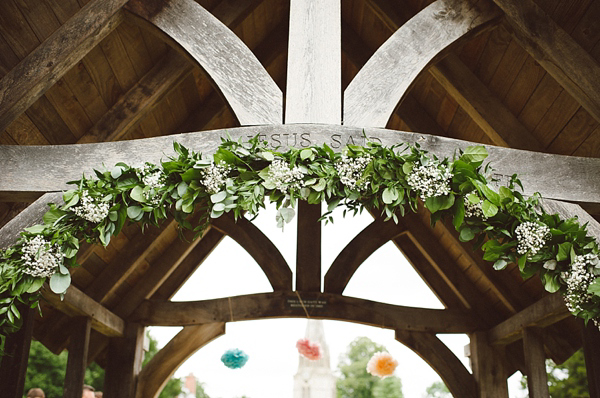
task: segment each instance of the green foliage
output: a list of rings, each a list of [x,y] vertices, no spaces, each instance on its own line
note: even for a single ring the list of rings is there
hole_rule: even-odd
[[[587,375],[583,351],[579,350],[561,365],[557,365],[551,360],[546,360],[546,366],[548,374],[548,387],[551,398],[589,398],[590,396],[588,385]],[[521,382],[522,389],[526,389],[526,380],[524,377]]]
[[[539,210],[539,195],[525,197],[515,189],[522,185],[515,174],[507,186],[496,189],[486,180],[490,165],[483,165],[488,153],[484,146],[468,147],[452,159],[438,159],[415,145],[402,144],[388,147],[370,141],[365,147],[349,145],[339,154],[326,145],[280,152],[268,147],[266,142],[254,137],[248,141],[224,139],[212,157],[193,152],[174,142],[175,156],[157,165],[147,163],[139,169],[120,162],[110,170],[96,171],[94,178],[85,177],[73,182],[74,188],[64,193],[64,205],[51,204],[41,224],[27,228],[13,247],[0,251],[0,350],[6,335],[19,329],[21,321],[17,303],[37,307],[39,299],[39,290],[46,278],[31,276],[22,251],[35,236],[49,243],[47,251],[62,257],[62,263],[54,268],[48,284],[59,295],[70,285],[69,268],[76,266],[76,255],[81,241],[108,245],[112,237],[118,234],[127,221],[139,223],[142,227],[159,224],[171,214],[183,228],[194,230],[198,237],[212,219],[231,212],[236,219],[247,213],[255,216],[268,200],[277,206],[277,224],[282,227],[294,217],[297,200],[327,204],[328,211],[321,218],[327,222],[334,222],[331,213],[338,205],[355,214],[366,208],[395,223],[407,211],[416,211],[421,202],[430,211],[432,224],[443,218],[450,220],[458,232],[461,240],[473,242],[474,248],[483,250],[485,259],[499,270],[512,263],[517,263],[524,279],[538,274],[548,291],[567,293],[566,280],[576,257],[585,254],[598,255],[598,244],[575,219],[564,220]],[[600,266],[593,266],[588,270],[596,281],[590,285],[589,295],[571,295],[580,302],[571,303],[576,315],[587,321],[600,318]],[[546,225],[551,231],[539,252],[519,254],[516,229],[525,222]],[[201,217],[198,225],[191,225],[190,216],[195,212]],[[86,206],[105,210],[86,216]],[[480,206],[478,216],[466,209],[473,206]]]
[[[350,344],[346,352],[342,357],[338,365],[338,369],[341,375],[336,384],[337,398],[403,398],[401,380],[394,376],[383,379],[383,380],[366,372],[366,367],[369,360],[376,352],[386,351],[385,347],[377,344],[366,337],[359,337]]]
[[[440,381],[436,381],[426,388],[427,398],[452,398],[452,396],[446,385]]]

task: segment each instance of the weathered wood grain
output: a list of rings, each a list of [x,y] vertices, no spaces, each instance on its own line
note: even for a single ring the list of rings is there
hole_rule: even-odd
[[[37,100],[69,70],[78,62],[122,21],[123,15],[120,11],[126,0],[94,0],[87,4],[0,80],[0,131],[2,131]]]
[[[504,350],[495,348],[489,344],[486,333],[481,330],[470,335],[470,343],[469,347],[472,372],[476,380],[479,398],[508,398],[507,369]]]
[[[63,388],[63,398],[80,398],[82,387],[84,383],[85,370],[87,366],[88,346],[90,337],[91,325],[91,319],[83,316],[72,319],[70,331],[71,336],[68,351],[69,352],[65,374],[65,378]]]
[[[501,15],[495,7],[489,7],[487,3],[480,2],[475,5],[465,1],[445,0],[438,0],[424,9],[395,32],[376,52],[355,77],[344,92],[343,124],[355,126],[384,127],[394,110],[415,80],[433,60],[441,56],[443,51],[458,39],[481,29]]]
[[[461,333],[470,332],[477,328],[477,320],[468,312],[457,310],[448,310],[426,309],[398,306],[333,294],[310,292],[279,292],[245,295],[219,299],[190,302],[174,302],[147,300],[132,314],[131,319],[145,325],[168,326],[194,325],[213,322],[227,322],[271,318],[309,318],[353,321],[379,327],[401,330],[426,331],[436,333]]]
[[[298,203],[297,228],[296,272],[296,289],[305,291],[320,292],[321,288],[322,234],[321,223],[319,219],[321,216],[321,204],[310,204],[303,201]]]
[[[123,336],[125,325],[124,320],[74,286],[70,286],[64,296],[62,301],[60,296],[50,291],[49,287],[45,286],[42,290],[42,295],[46,301],[64,313],[69,316],[85,316],[91,318],[91,327],[104,335],[114,337]]]
[[[225,323],[212,323],[194,326],[187,326],[181,331],[147,363],[139,374],[135,398],[153,398],[158,396],[158,394],[180,365],[184,363],[193,353],[216,338],[225,333]]]
[[[478,398],[475,380],[473,376],[451,350],[440,340],[434,334],[409,331],[395,330],[395,339],[409,348],[419,355],[442,379],[454,397],[469,398]]]
[[[523,345],[526,368],[527,382],[529,397],[534,398],[549,398],[548,381],[546,367],[544,345],[542,333],[542,329],[538,327],[526,327],[523,331]]]
[[[144,328],[137,324],[128,323],[126,327],[125,334],[122,338],[113,338],[109,339],[106,360],[105,382],[102,391],[109,397],[124,397],[133,398],[137,381],[137,377],[141,369],[144,352],[144,343],[145,337]],[[92,339],[90,339],[90,355],[92,355]],[[103,346],[104,344],[95,343],[98,345]],[[101,338],[100,341],[107,340]]]
[[[291,0],[290,5],[290,15],[288,64],[286,95],[285,123],[318,123],[341,124],[341,0]]]
[[[3,346],[3,355],[0,361],[0,383],[3,387],[2,390],[3,396],[7,398],[22,398],[24,394],[24,386],[26,378],[27,368],[34,324],[35,310],[19,304],[18,308],[21,314],[23,322],[19,330],[7,336]]]
[[[533,0],[522,0],[517,2],[509,0],[494,0],[497,6],[504,11],[508,23],[513,27],[515,37],[519,42],[546,71],[552,75],[596,120],[600,122],[600,64],[587,52],[566,32],[555,23]]]
[[[329,293],[342,294],[348,283],[358,268],[369,256],[386,243],[405,231],[404,227],[393,222],[385,222],[382,218],[378,217],[350,241],[342,251],[338,255],[331,265],[326,274],[324,280],[324,291]]]
[[[141,0],[130,0],[125,8],[133,14],[157,27],[195,59],[212,79],[231,107],[242,125],[249,125],[270,123],[275,125],[283,122],[283,103],[281,91],[254,55],[242,41],[221,22],[197,3],[191,0],[163,1],[145,2]]]
[[[571,315],[565,306],[563,297],[559,293],[548,295],[489,330],[487,334],[490,344],[497,345],[506,345],[522,338],[523,329],[527,327],[544,327],[557,322]]]
[[[238,218],[237,223],[231,215],[224,215],[212,221],[213,227],[228,235],[239,244],[249,253],[262,269],[274,290],[292,290],[292,272],[287,263],[277,248],[270,239],[267,238],[262,231],[244,217]]]

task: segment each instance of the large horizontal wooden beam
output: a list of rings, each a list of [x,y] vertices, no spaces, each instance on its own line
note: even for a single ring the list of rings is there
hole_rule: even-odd
[[[60,296],[52,292],[46,284],[42,290],[42,297],[59,310],[69,316],[83,316],[91,318],[92,322],[92,328],[105,335],[111,337],[122,337],[124,332],[125,324],[124,320],[99,303],[95,301],[80,290],[74,286],[70,286],[64,295],[64,299],[61,300]]]
[[[197,132],[120,142],[50,146],[0,146],[0,200],[10,200],[13,194],[28,194],[35,198],[42,193],[70,189],[66,182],[80,178],[82,174],[93,175],[93,168],[111,167],[118,162],[140,165],[147,161],[157,163],[173,154],[172,143],[176,141],[191,149],[208,154],[214,153],[227,133],[234,139],[247,139],[257,136],[268,141],[272,147],[283,149],[291,147],[301,148],[326,143],[335,150],[340,151],[347,144],[365,144],[365,137],[388,146],[400,143],[418,143],[422,149],[429,151],[440,157],[452,157],[457,150],[479,144],[450,138],[383,129],[328,125],[299,125],[266,125]],[[600,203],[600,185],[597,178],[600,173],[600,159],[549,154],[492,146],[486,146],[490,155],[488,159],[495,170],[493,174],[502,184],[506,183],[512,174],[518,174],[525,188],[525,194],[540,193],[545,198],[585,203]]]
[[[123,20],[123,16],[120,10],[127,0],[93,0],[88,3],[63,25],[0,80],[0,131],[2,131],[37,100],[69,70],[79,61]]]
[[[536,61],[598,121],[600,121],[600,64],[587,52],[566,32],[562,29],[532,0],[493,0],[496,4],[506,15],[507,20],[514,30],[514,35],[524,49],[528,51]]]
[[[522,338],[523,328],[530,327],[545,327],[557,322],[571,315],[566,307],[562,296],[559,293],[546,296],[530,306],[494,327],[488,331],[488,339],[492,345],[505,345]]]
[[[384,127],[395,109],[420,74],[453,43],[466,35],[482,29],[501,15],[497,8],[485,2],[478,2],[475,6],[472,2],[462,1],[438,0],[421,11],[398,29],[375,53],[355,77],[344,92],[344,114],[343,121],[345,125]]]
[[[277,124],[283,122],[283,97],[282,92],[248,47],[226,26],[200,5],[192,0],[157,1],[147,2],[140,0],[130,0],[124,8],[134,15],[156,27],[183,49],[206,71],[225,98],[242,125],[249,125],[269,123]]]
[[[374,326],[399,330],[425,331],[435,333],[468,333],[481,326],[469,312],[454,310],[425,309],[399,306],[327,293],[301,292],[279,292],[265,293],[191,302],[145,301],[132,315],[130,319],[145,325],[166,326],[181,326],[217,322],[227,322],[273,318],[305,318],[328,319],[356,322]]]

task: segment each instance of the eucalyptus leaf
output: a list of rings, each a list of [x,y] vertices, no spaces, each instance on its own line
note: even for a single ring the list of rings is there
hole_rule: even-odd
[[[600,278],[596,278],[588,287],[587,292],[593,294],[597,296],[600,296]]]
[[[304,160],[311,158],[313,155],[313,150],[309,148],[308,148],[301,150],[300,155],[301,159]]]
[[[263,151],[261,154],[261,155],[265,160],[269,161],[273,161],[275,158],[274,154],[271,152],[267,151]]]
[[[29,293],[34,293],[38,291],[43,285],[45,281],[45,278],[35,278],[32,283],[29,287],[26,292]]]
[[[57,294],[61,294],[65,292],[71,283],[71,277],[69,273],[65,275],[60,273],[56,273],[51,276],[49,283],[50,288],[53,292]]]
[[[177,194],[180,196],[178,197],[183,197],[183,196],[186,192],[188,188],[188,184],[184,181],[183,181],[179,183],[177,187]]]
[[[44,231],[45,229],[45,225],[37,224],[39,225],[34,225],[30,227],[26,228],[24,228],[24,230],[33,234],[38,234]]]
[[[463,227],[460,231],[459,238],[460,241],[465,242],[472,240],[475,236],[474,232],[471,228],[467,227]]]
[[[384,203],[389,204],[393,203],[398,197],[398,195],[397,191],[393,188],[388,187],[383,191],[382,195],[382,199]]]
[[[133,205],[135,206],[129,206],[127,209],[127,215],[130,219],[134,220],[138,219],[143,212],[142,208],[139,206]]]
[[[463,160],[467,162],[476,163],[482,162],[484,160],[488,157],[488,152],[484,146],[471,146],[466,148],[461,158]]]
[[[223,191],[219,192],[210,196],[210,199],[212,203],[218,203],[223,201],[227,197],[227,193],[226,191]]]
[[[134,200],[141,203],[145,202],[145,198],[143,194],[143,188],[139,186],[135,186],[131,191],[130,193],[130,197]]]
[[[113,179],[117,179],[122,175],[123,169],[121,166],[115,166],[111,171],[111,176]]]
[[[483,213],[486,217],[490,218],[494,216],[498,213],[498,207],[489,201],[488,200],[484,200],[482,204],[482,207]]]
[[[501,270],[505,269],[508,264],[508,262],[504,259],[499,259],[493,264],[493,268],[498,271]]]
[[[295,215],[295,213],[294,209],[287,207],[283,207],[278,210],[277,214],[281,216],[285,222],[286,223],[288,223],[292,221]]]

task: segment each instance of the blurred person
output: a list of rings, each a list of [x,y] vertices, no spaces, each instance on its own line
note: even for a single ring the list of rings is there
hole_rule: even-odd
[[[95,390],[92,386],[86,385],[84,385],[83,388],[82,398],[95,398],[94,392]]]
[[[45,394],[43,390],[40,388],[31,388],[27,393],[26,397],[29,398],[45,398]]]

